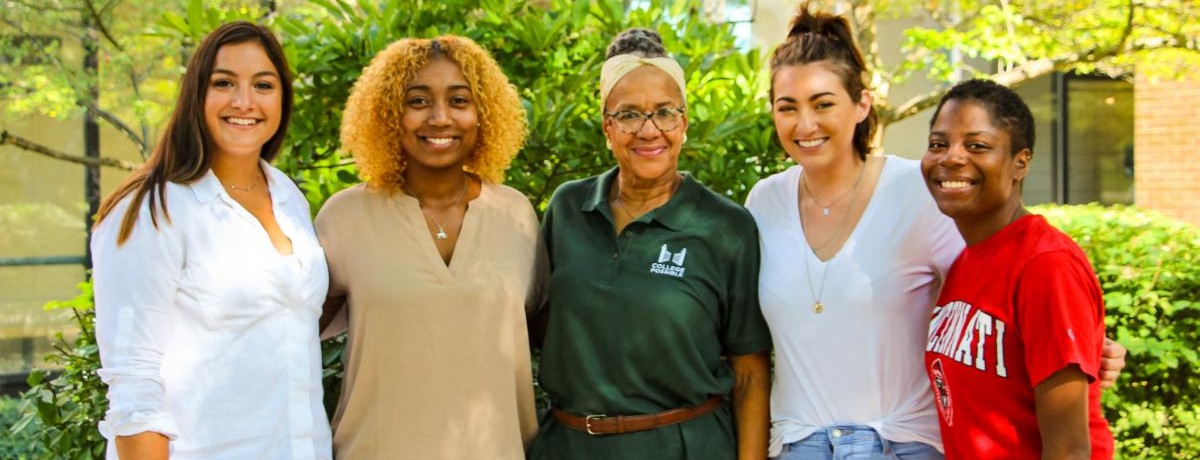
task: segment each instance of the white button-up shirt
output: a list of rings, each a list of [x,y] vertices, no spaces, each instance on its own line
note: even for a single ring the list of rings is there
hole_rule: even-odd
[[[99,375],[108,386],[109,411],[98,428],[109,441],[107,459],[117,459],[114,438],[153,430],[170,438],[171,459],[331,459],[331,435],[322,403],[321,366],[318,321],[328,285],[327,265],[311,224],[309,205],[297,188],[283,173],[263,162],[276,221],[292,243],[294,255],[279,255],[259,221],[228,195],[211,171],[191,185],[167,183],[165,196],[170,222],[159,209],[157,229],[151,222],[148,200],[143,201],[134,231],[122,246],[116,244],[117,234],[131,199],[126,197],[97,228],[92,239],[97,338],[102,365]]]

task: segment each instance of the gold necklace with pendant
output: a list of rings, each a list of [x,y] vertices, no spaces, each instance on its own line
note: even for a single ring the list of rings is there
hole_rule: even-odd
[[[852,189],[851,201],[845,215],[828,239],[817,248],[812,247],[807,241],[808,232],[802,210],[803,202],[799,199],[798,204],[801,224],[805,237],[805,245],[809,247],[814,257],[819,257],[817,252],[825,248],[844,230],[849,218],[854,211],[858,196],[857,189],[868,163],[864,161],[859,174]],[[819,288],[815,289],[812,282],[810,264],[806,253],[804,258],[805,266],[806,283],[814,302],[812,309],[814,313],[821,314],[825,309],[821,299],[829,269],[828,265],[832,263],[832,258],[828,261],[821,277]],[[818,206],[822,206],[809,191],[804,180],[804,173],[802,170],[800,180],[801,186],[801,197],[806,191]],[[822,210],[824,215],[828,215],[828,208]]]

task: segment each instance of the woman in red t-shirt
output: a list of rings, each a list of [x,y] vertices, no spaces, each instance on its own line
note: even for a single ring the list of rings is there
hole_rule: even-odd
[[[931,321],[925,361],[933,389],[947,458],[1112,458],[1114,441],[1100,408],[1100,358],[1104,335],[1104,305],[1097,279],[1084,253],[1070,238],[1024,208],[1020,187],[1028,172],[1035,137],[1033,119],[1027,106],[1013,91],[990,81],[972,80],[956,85],[942,98],[933,117],[927,151],[922,160],[922,174],[940,210],[953,219],[967,246],[949,270]]]

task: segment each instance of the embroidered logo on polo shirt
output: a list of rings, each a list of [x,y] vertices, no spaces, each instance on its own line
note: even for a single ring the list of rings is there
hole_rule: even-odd
[[[687,247],[683,248],[677,252],[670,251],[667,244],[662,244],[657,262],[651,264],[649,273],[660,274],[678,277],[683,277],[685,270],[683,266],[687,253]]]

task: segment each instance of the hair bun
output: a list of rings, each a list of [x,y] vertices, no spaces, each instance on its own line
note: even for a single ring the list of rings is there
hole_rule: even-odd
[[[798,7],[796,15],[791,21],[787,39],[793,39],[805,34],[815,34],[834,41],[843,41],[844,36],[850,34],[849,25],[844,17],[825,13],[813,13],[810,8],[810,3],[806,2]]]
[[[649,58],[666,56],[662,38],[657,32],[644,28],[631,28],[617,35],[608,46],[606,52],[606,59],[615,56],[625,54],[637,54]]]

